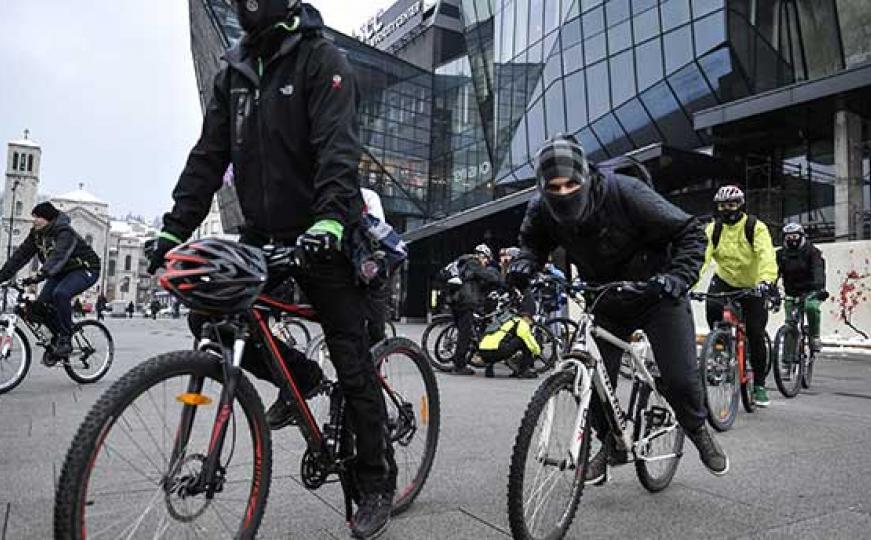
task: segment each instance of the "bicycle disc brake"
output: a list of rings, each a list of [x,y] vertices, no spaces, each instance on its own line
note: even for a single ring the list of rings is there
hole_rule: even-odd
[[[164,482],[164,498],[168,513],[176,520],[187,523],[193,521],[202,515],[208,508],[213,499],[206,497],[201,498],[202,505],[197,509],[197,505],[191,504],[191,498],[206,491],[200,487],[200,478],[202,474],[202,469],[206,458],[201,454],[193,454],[183,459],[175,468],[174,472],[167,477]],[[224,469],[220,466],[216,472],[216,493],[222,491],[224,480]],[[182,501],[184,504],[174,504]]]

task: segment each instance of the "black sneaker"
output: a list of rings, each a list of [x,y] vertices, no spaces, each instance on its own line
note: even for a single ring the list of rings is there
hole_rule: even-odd
[[[285,427],[289,425],[298,425],[298,409],[295,404],[286,401],[279,396],[275,402],[269,408],[266,414],[266,420],[271,430],[277,430]]]
[[[488,378],[493,378],[495,377],[494,368],[494,364],[490,363],[488,363],[485,369],[485,377]]]
[[[458,367],[455,366],[452,371],[453,374],[467,376],[475,374],[475,371],[468,366]]]
[[[57,357],[64,358],[69,357],[72,352],[71,338],[68,336],[60,336],[57,340],[57,344],[54,348],[53,354]]]
[[[517,374],[516,377],[520,379],[536,379],[538,378],[538,374],[534,371],[527,369]]]
[[[692,432],[686,432],[689,438],[697,448],[700,459],[705,467],[713,474],[717,476],[725,475],[729,469],[729,461],[727,456],[705,424]]]
[[[352,538],[363,539],[374,539],[384,533],[388,526],[392,509],[393,494],[389,492],[383,493],[364,493],[351,523]]]
[[[608,459],[606,447],[603,445],[594,457],[589,460],[586,467],[584,479],[585,485],[602,485],[606,483],[608,478],[607,469]]]

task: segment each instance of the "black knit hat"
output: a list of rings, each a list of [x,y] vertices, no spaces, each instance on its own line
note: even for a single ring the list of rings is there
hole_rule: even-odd
[[[59,216],[60,212],[51,202],[46,201],[38,204],[33,208],[32,213],[33,216],[43,218],[51,222]]]

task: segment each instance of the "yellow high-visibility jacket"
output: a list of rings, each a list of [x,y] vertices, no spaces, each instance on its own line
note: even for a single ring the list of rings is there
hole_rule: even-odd
[[[761,220],[757,220],[754,231],[753,246],[749,244],[745,234],[745,223],[747,219],[746,213],[738,222],[732,225],[724,223],[718,246],[714,248],[712,238],[715,222],[710,223],[706,228],[708,243],[705,255],[705,261],[701,271],[703,276],[712,259],[716,262],[715,274],[727,284],[736,288],[751,288],[762,282],[776,283],[778,272],[775,252],[767,225]]]
[[[523,342],[529,351],[535,356],[541,355],[541,348],[532,334],[530,326],[525,319],[516,315],[501,325],[498,330],[485,335],[479,346],[479,350],[486,351],[498,350],[500,344],[505,337],[513,333],[517,335]]]

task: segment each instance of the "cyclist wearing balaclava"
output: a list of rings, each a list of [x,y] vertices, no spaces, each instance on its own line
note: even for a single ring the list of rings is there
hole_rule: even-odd
[[[783,246],[776,254],[779,275],[783,280],[784,290],[787,296],[785,304],[786,313],[792,312],[792,302],[809,293],[817,293],[805,299],[803,308],[807,316],[808,325],[812,340],[812,346],[817,353],[821,348],[820,334],[821,324],[820,302],[828,298],[829,294],[825,289],[826,285],[825,261],[820,250],[807,238],[807,234],[802,225],[797,223],[788,223],[782,228]]]
[[[648,282],[645,295],[607,295],[596,309],[597,323],[615,335],[626,341],[634,330],[641,329],[647,334],[667,390],[665,395],[674,409],[679,422],[697,448],[703,463],[713,474],[722,475],[728,471],[728,459],[706,426],[706,413],[696,355],[694,323],[686,291],[697,279],[704,252],[705,241],[700,222],[667,201],[642,181],[606,170],[596,171],[588,163],[582,147],[571,137],[559,136],[546,142],[536,156],[537,196],[530,201],[520,233],[521,253],[510,268],[509,279],[520,286],[547,262],[548,256],[557,247],[564,247],[568,261],[577,267],[578,277],[586,282],[599,283],[627,280]],[[627,462],[626,453],[617,451],[598,399],[594,396],[592,411],[594,425],[603,443],[602,449],[589,463],[585,476],[587,483],[598,483],[607,479],[607,465]],[[597,340],[611,381],[615,385],[622,351],[602,340]]]
[[[754,398],[757,405],[764,408],[770,404],[765,385],[767,356],[766,352],[765,329],[768,317],[763,296],[776,296],[777,265],[773,246],[767,226],[760,220],[745,212],[745,195],[741,189],[733,185],[727,185],[719,188],[714,198],[716,209],[715,220],[705,228],[708,241],[702,275],[712,260],[717,263],[709,288],[710,293],[728,292],[740,289],[756,288],[762,295],[741,298],[738,302],[742,307],[754,377]],[[711,327],[723,317],[723,300],[709,298],[706,303],[707,320]]]
[[[365,335],[365,291],[355,283],[353,266],[341,248],[352,227],[357,227],[364,210],[357,170],[362,150],[357,131],[356,86],[353,71],[343,53],[322,35],[323,22],[317,9],[294,0],[235,0],[235,9],[246,36],[225,55],[226,64],[215,77],[213,94],[206,109],[202,133],[172,194],[176,205],[166,216],[149,269],[156,272],[170,249],[188,238],[207,214],[227,168],[232,162],[235,187],[245,222],[240,241],[255,246],[296,243],[307,251],[307,268],[294,271],[294,279],[318,313],[356,435],[355,475],[362,493],[351,526],[354,537],[368,538],[381,533],[388,524],[396,482],[390,444],[386,439],[386,411]],[[266,414],[271,428],[278,429],[293,422],[295,407],[282,395]],[[192,317],[190,323],[195,332],[199,323]]]

